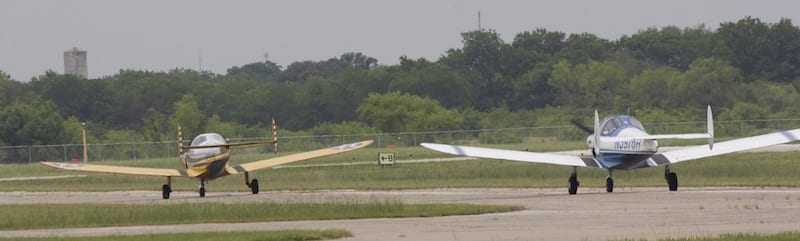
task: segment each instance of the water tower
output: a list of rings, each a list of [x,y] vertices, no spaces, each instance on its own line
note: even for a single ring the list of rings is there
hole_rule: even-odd
[[[84,78],[88,78],[87,61],[87,52],[83,50],[80,50],[75,47],[64,52],[64,74],[70,74],[75,75]]]

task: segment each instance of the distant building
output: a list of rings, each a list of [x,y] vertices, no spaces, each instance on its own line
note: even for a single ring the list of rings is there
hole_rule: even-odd
[[[74,47],[64,52],[64,74],[70,74],[75,75],[84,78],[88,78],[87,59],[87,52]]]

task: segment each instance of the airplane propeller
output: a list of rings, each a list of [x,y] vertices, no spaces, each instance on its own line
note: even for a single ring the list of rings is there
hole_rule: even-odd
[[[578,128],[587,133],[588,134],[592,134],[595,132],[592,130],[593,129],[586,126],[581,122],[575,119],[570,120],[570,122]]]

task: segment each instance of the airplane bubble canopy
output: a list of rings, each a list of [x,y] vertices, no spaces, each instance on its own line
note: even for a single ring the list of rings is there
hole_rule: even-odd
[[[614,136],[619,133],[622,129],[629,128],[635,128],[640,130],[644,132],[645,130],[643,126],[635,117],[624,115],[606,118],[601,124],[600,127],[602,131],[600,136]]]

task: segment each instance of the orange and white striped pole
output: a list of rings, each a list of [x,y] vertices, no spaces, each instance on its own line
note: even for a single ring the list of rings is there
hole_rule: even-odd
[[[88,151],[86,133],[86,123],[84,122],[81,123],[82,127],[82,133],[83,151],[83,161],[84,163],[88,162]]]
[[[183,140],[181,126],[178,126],[178,131],[177,135],[178,141],[177,139],[179,159],[183,162],[185,168],[188,168],[188,162],[184,159],[183,154],[183,145],[184,147]]]
[[[273,144],[274,146],[273,151],[275,155],[278,151],[277,132],[277,126],[276,122],[274,118],[272,118],[272,130]]]

